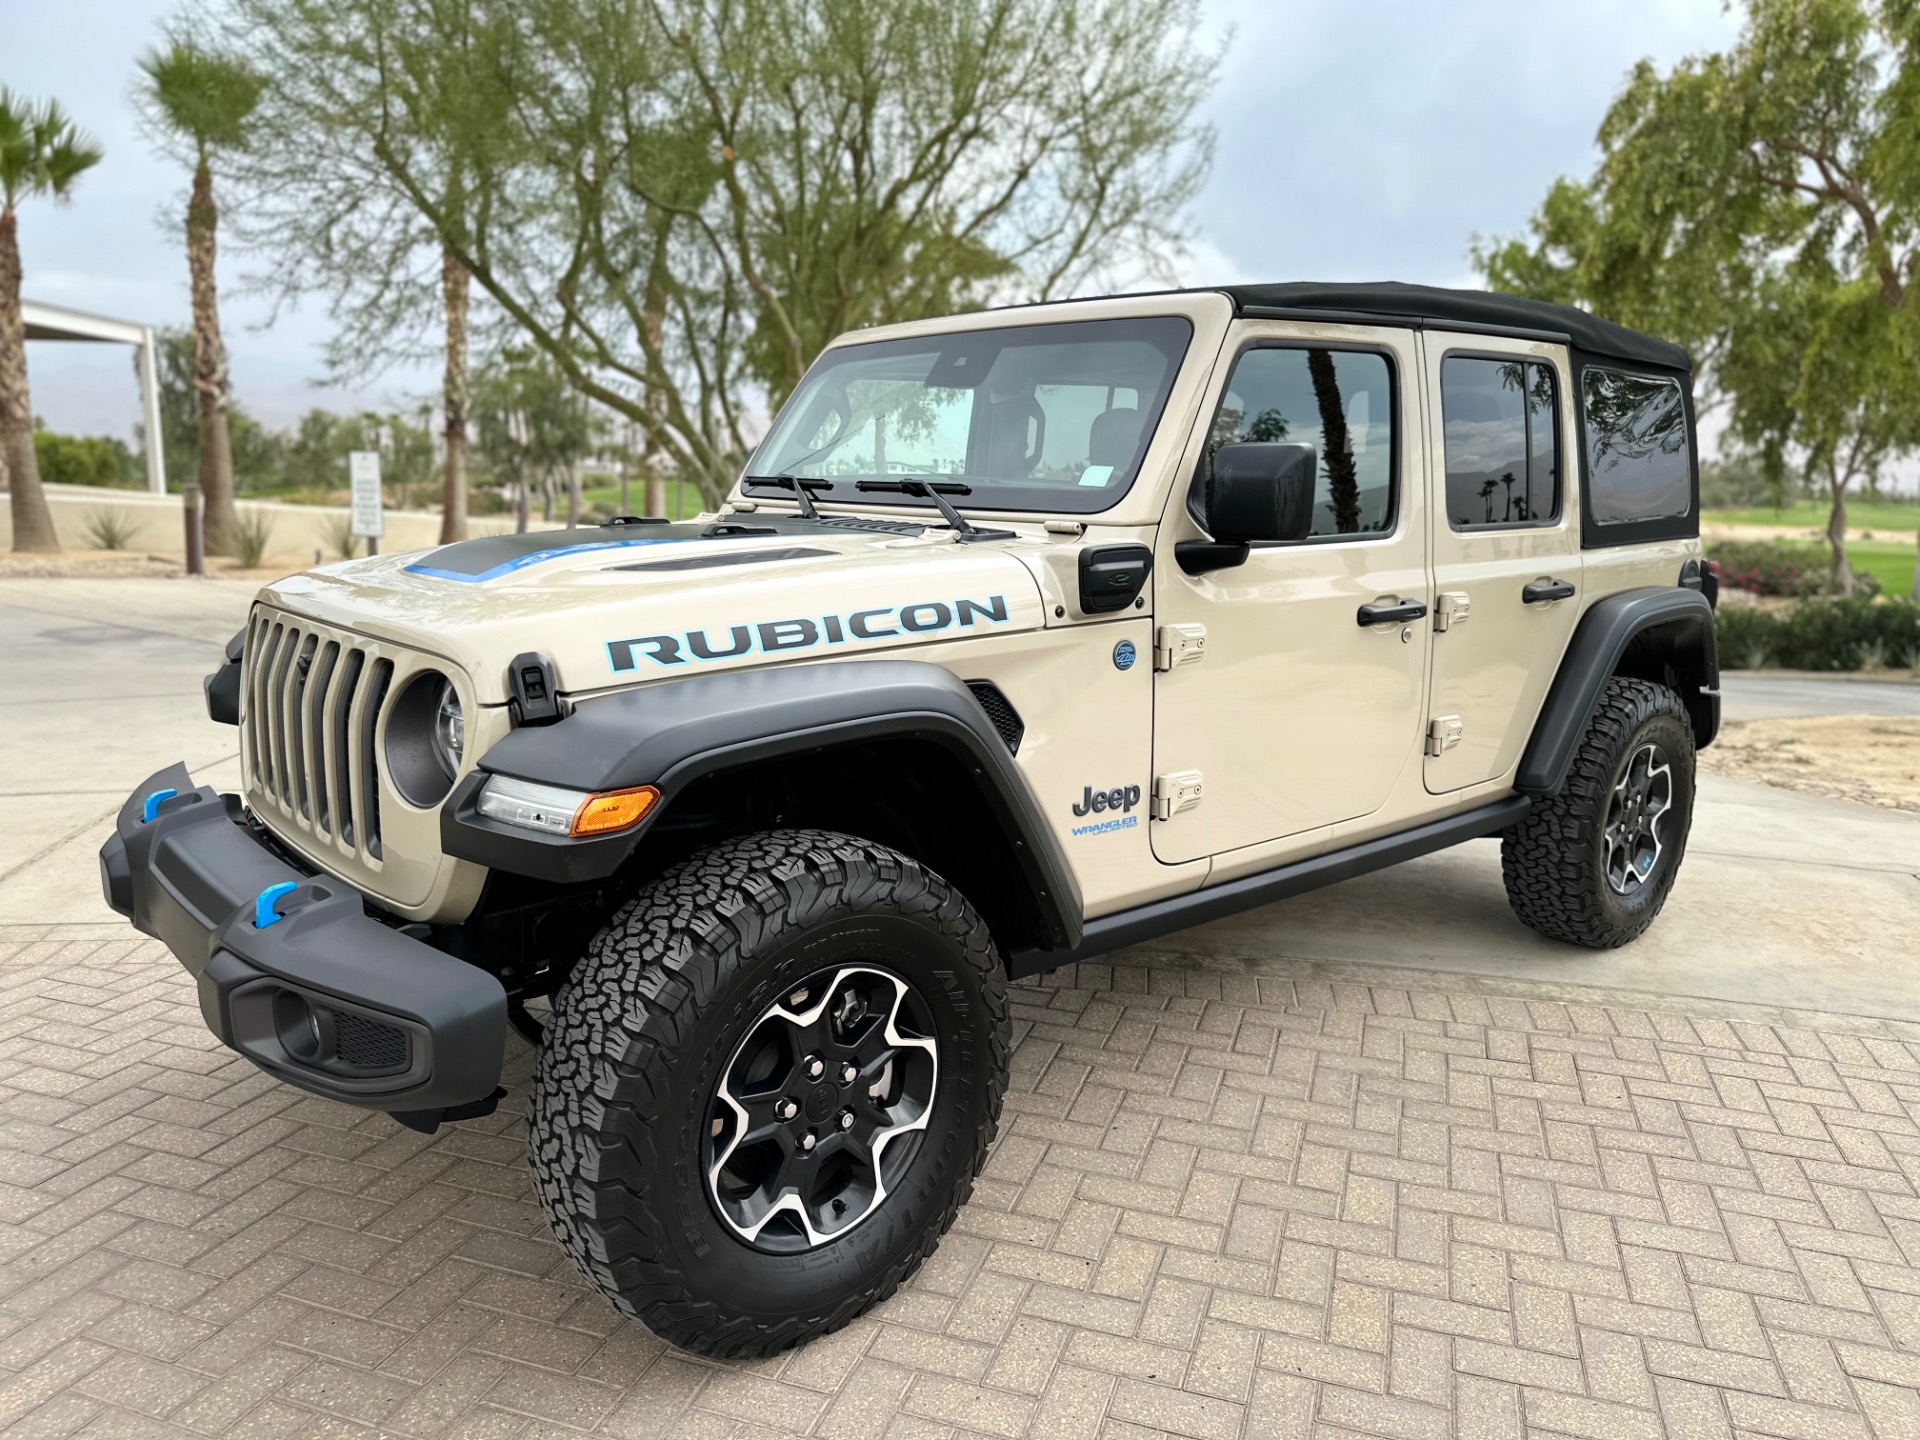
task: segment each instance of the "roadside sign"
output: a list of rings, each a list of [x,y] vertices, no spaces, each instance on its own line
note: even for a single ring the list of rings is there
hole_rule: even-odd
[[[380,457],[377,452],[359,451],[348,454],[351,488],[350,529],[354,536],[378,539],[383,533]]]

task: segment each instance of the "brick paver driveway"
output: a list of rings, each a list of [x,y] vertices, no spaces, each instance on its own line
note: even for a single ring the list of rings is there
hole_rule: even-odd
[[[9,1435],[530,1434],[934,1436],[1237,1435],[1920,1436],[1920,1028],[1841,1017],[1637,1008],[1596,992],[1553,999],[1519,984],[1340,971],[1277,965],[1261,973],[1099,967],[1017,991],[1018,1046],[1002,1137],[975,1198],[935,1257],[903,1293],[843,1333],[774,1361],[718,1366],[671,1353],[588,1291],[548,1235],[529,1191],[517,1094],[497,1117],[424,1136],[268,1082],[205,1035],[185,976],[155,943],[99,940],[0,946],[0,1429]]]

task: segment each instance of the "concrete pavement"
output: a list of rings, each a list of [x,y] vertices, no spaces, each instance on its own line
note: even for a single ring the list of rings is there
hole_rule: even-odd
[[[1920,716],[1920,684],[1910,680],[1872,680],[1800,675],[1751,675],[1729,671],[1722,675],[1723,719],[1730,722],[1777,718],[1795,718],[1843,715]]]

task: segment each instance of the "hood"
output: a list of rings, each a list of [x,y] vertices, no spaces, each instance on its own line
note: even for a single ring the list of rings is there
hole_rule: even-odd
[[[553,662],[558,688],[573,695],[725,668],[876,653],[978,634],[1041,628],[1046,613],[1037,581],[1015,551],[1046,549],[1039,536],[959,545],[947,529],[834,516],[821,522],[759,518],[534,532],[470,540],[422,552],[344,562],[295,575],[263,589],[261,601],[359,633],[436,655],[467,672],[483,705],[505,703],[506,666],[519,653],[542,652]]]

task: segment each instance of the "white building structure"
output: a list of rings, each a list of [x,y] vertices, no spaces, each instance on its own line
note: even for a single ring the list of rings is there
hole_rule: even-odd
[[[23,299],[22,307],[26,339],[75,342],[118,343],[135,346],[141,399],[148,491],[164,495],[166,483],[160,415],[156,349],[153,330],[150,326]]]

